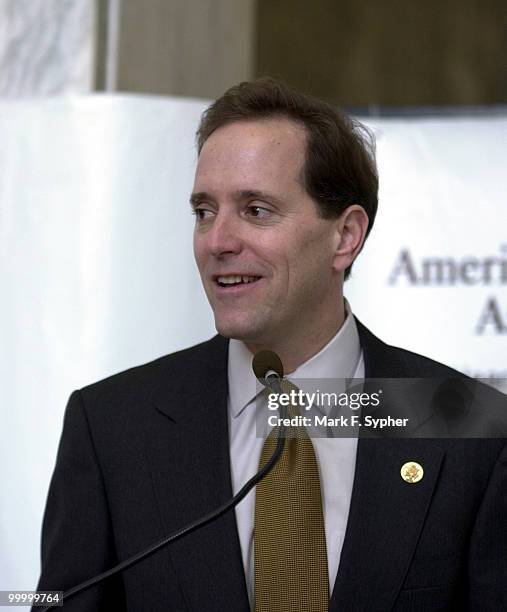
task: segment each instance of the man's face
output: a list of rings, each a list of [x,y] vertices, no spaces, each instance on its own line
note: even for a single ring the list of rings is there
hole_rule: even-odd
[[[333,267],[334,255],[339,239],[335,222],[320,218],[316,204],[302,186],[301,178],[306,146],[306,131],[299,124],[284,118],[233,122],[215,131],[204,144],[199,157],[191,203],[197,214],[194,236],[194,253],[205,291],[214,313],[216,328],[222,335],[242,340],[253,345],[274,345],[295,330],[314,334],[320,322],[338,315],[340,275]]]

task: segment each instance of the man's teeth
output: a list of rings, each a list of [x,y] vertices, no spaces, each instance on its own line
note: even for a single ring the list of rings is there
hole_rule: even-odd
[[[243,283],[247,284],[256,281],[260,277],[250,276],[244,276],[236,275],[234,276],[221,276],[217,278],[218,283],[228,285]]]

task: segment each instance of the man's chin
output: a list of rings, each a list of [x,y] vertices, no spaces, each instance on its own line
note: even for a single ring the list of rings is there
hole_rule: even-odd
[[[216,329],[218,333],[222,336],[226,338],[239,340],[244,341],[249,335],[245,329],[237,326],[227,325],[223,325],[215,324]]]
[[[217,321],[215,318],[215,326],[218,333],[222,336],[226,338],[239,340],[245,342],[255,342],[259,340],[262,335],[262,331],[250,324],[246,323]]]

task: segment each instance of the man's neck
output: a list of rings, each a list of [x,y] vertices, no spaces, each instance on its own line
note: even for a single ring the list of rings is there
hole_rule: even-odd
[[[255,343],[243,342],[253,355],[262,350],[270,350],[276,353],[281,359],[284,369],[284,374],[289,374],[295,371],[299,366],[307,361],[323,349],[337,333],[344,323],[346,315],[343,300],[341,300],[337,318],[330,322],[324,329],[321,324],[320,329],[287,337],[280,341],[275,341],[267,343]]]

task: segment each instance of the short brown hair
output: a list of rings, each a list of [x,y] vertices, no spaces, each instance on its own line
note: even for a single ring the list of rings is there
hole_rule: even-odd
[[[378,204],[378,178],[375,160],[375,145],[373,137],[369,130],[356,120],[344,114],[326,102],[298,91],[284,83],[268,77],[249,82],[243,82],[230,88],[204,112],[197,133],[197,147],[199,154],[207,138],[217,129],[232,122],[282,116],[304,125],[308,137],[303,179],[305,189],[316,202],[323,218],[337,218],[349,205],[358,204],[364,208],[369,220],[367,236],[373,226]],[[350,276],[351,266],[345,272],[345,280]]]

